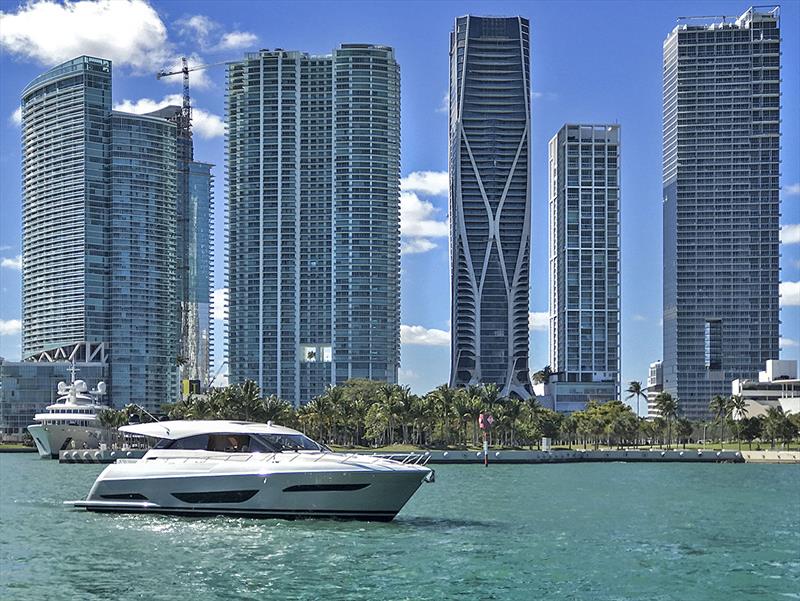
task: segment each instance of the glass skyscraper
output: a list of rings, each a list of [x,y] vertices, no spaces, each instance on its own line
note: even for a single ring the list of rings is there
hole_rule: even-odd
[[[756,378],[767,360],[779,357],[779,299],[780,37],[778,8],[767,8],[750,9],[738,18],[682,19],[664,41],[663,190],[664,263],[663,366],[664,390],[677,398],[681,414],[696,419],[707,418],[709,401],[716,395],[730,395],[730,381],[739,378]]]
[[[565,412],[583,409],[590,399],[602,402],[620,398],[620,177],[620,127],[616,125],[581,125],[567,124],[549,142],[549,185],[550,365],[555,375],[551,386],[557,410]]]
[[[23,189],[23,359],[34,361],[72,361],[109,364],[108,396],[117,407],[133,402],[152,410],[175,398],[176,329],[175,325],[176,235],[176,156],[175,125],[157,117],[111,112],[111,61],[83,56],[59,65],[33,80],[22,93]]]
[[[529,344],[529,290],[531,213],[530,206],[530,103],[529,24],[527,19],[465,16],[457,18],[450,39],[450,86],[449,153],[451,249],[451,387],[492,383],[501,388],[502,394],[528,398],[531,393],[528,362]]]
[[[229,318],[228,351],[230,382],[256,381],[265,394],[275,394],[298,405],[323,392],[326,386],[357,377],[396,383],[399,360],[399,220],[400,72],[391,47],[346,43],[327,56],[312,56],[297,51],[263,50],[228,65],[226,109],[227,115],[228,257]]]

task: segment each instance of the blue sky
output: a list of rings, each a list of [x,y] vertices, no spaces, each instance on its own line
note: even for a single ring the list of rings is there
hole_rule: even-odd
[[[449,373],[449,307],[446,175],[447,161],[447,115],[441,108],[448,86],[448,37],[455,17],[464,14],[521,15],[531,19],[532,109],[532,186],[531,369],[548,364],[546,319],[547,303],[547,140],[566,122],[622,124],[622,381],[645,380],[648,363],[661,357],[661,77],[663,40],[681,15],[740,15],[749,5],[736,2],[199,2],[135,0],[19,3],[0,0],[0,250],[0,356],[19,359],[21,207],[20,194],[20,129],[15,117],[21,90],[38,72],[83,52],[114,60],[113,103],[124,110],[149,111],[180,90],[179,78],[158,82],[153,74],[185,54],[198,64],[237,59],[246,51],[278,47],[325,55],[342,42],[370,42],[394,46],[401,67],[402,89],[403,256],[402,261],[402,352],[401,381],[421,393],[448,380]],[[800,105],[800,2],[782,6],[783,64],[782,163],[782,312],[783,359],[800,357]],[[216,164],[216,289],[224,288],[224,158],[223,153],[224,69],[216,67],[192,74],[196,159]],[[217,339],[217,365],[221,364],[222,340]]]

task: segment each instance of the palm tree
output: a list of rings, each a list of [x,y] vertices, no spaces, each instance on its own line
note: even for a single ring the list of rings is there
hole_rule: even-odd
[[[724,445],[725,420],[729,417],[731,410],[730,399],[723,397],[720,395],[716,395],[712,400],[709,406],[709,409],[720,424],[720,450],[722,450]]]
[[[678,404],[668,392],[661,392],[656,398],[656,408],[659,412],[662,418],[666,419],[668,431],[668,437],[667,448],[671,448],[672,421],[677,416]]]
[[[746,402],[741,395],[732,395],[729,402],[730,406],[731,414],[737,422],[736,432],[738,448],[741,450],[741,434],[743,423],[747,416],[748,411]]]
[[[694,427],[692,423],[689,419],[685,418],[679,418],[676,423],[676,435],[680,441],[682,440],[684,449],[686,448],[686,444],[688,439],[694,431]]]
[[[532,379],[534,383],[541,383],[548,384],[551,378],[554,374],[551,369],[550,365],[546,365],[541,369],[536,372],[532,375]]]
[[[436,409],[442,428],[442,435],[445,446],[449,446],[450,438],[450,415],[454,405],[454,401],[458,393],[457,389],[449,387],[446,383],[436,388],[431,394],[433,395]]]
[[[393,384],[385,383],[380,386],[378,390],[382,409],[387,418],[388,428],[388,439],[387,444],[394,444],[394,438],[396,419],[399,413],[398,400],[398,386]]]
[[[631,381],[627,390],[628,394],[627,399],[636,398],[637,406],[637,445],[638,443],[638,423],[640,415],[640,410],[639,401],[640,397],[644,397],[646,400],[646,396],[643,390],[640,382],[636,381]]]

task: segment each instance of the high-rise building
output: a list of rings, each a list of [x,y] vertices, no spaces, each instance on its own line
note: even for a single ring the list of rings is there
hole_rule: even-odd
[[[357,377],[396,383],[399,363],[399,225],[400,75],[393,48],[364,44],[344,44],[328,56],[276,49],[247,54],[242,61],[229,63],[227,75],[228,296],[229,300],[228,353],[230,382],[253,379],[266,394],[275,394],[298,405],[323,392],[326,386]]]
[[[620,399],[620,127],[616,125],[588,125],[566,124],[549,142],[549,183],[550,365],[554,374],[558,410],[580,410],[591,400],[602,402]]]
[[[116,406],[135,403],[154,410],[176,397],[175,367],[177,352],[175,311],[176,249],[176,125],[158,117],[111,112],[111,61],[82,56],[49,70],[32,81],[22,92],[23,190],[23,359],[31,361],[67,361],[109,364],[108,395]]]
[[[656,406],[658,396],[663,390],[663,364],[661,360],[649,364],[648,376],[646,384],[646,393],[648,413],[646,418],[651,420],[661,415]]]
[[[779,9],[749,9],[738,18],[682,19],[663,44],[663,126],[664,300],[663,305],[664,389],[677,399],[680,413],[695,420],[707,417],[709,402],[716,395],[728,395],[730,381],[739,378],[756,378],[765,361],[779,357],[779,260],[780,48]]]
[[[504,394],[527,398],[531,393],[528,362],[529,342],[529,291],[531,211],[530,202],[530,103],[529,22],[520,16],[511,18],[465,16],[457,18],[450,39],[450,103],[449,136],[451,295],[451,387],[495,383]]]
[[[178,335],[181,379],[199,382],[201,388],[209,385],[210,371],[213,353],[213,322],[211,318],[211,289],[213,265],[213,185],[212,164],[194,161],[190,111],[184,107],[171,105],[148,114],[170,120],[176,125],[177,170],[176,189],[177,223],[176,234],[176,282]]]

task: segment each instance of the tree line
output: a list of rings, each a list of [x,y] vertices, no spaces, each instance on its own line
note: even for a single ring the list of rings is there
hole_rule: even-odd
[[[710,405],[712,423],[694,422],[678,416],[678,404],[669,393],[660,393],[655,402],[660,416],[650,421],[639,418],[629,406],[621,401],[589,402],[584,410],[565,415],[541,406],[535,397],[528,400],[504,397],[495,384],[457,388],[442,385],[424,395],[413,394],[408,387],[355,378],[338,386],[329,386],[324,393],[296,409],[289,403],[273,395],[263,396],[254,381],[219,388],[164,406],[163,411],[169,419],[224,419],[275,423],[295,428],[323,442],[344,447],[393,445],[400,444],[441,448],[477,448],[483,440],[477,417],[482,413],[492,414],[494,422],[489,434],[491,446],[513,448],[539,447],[543,436],[565,446],[635,446],[643,444],[671,446],[711,438],[721,441],[731,434],[739,443],[759,441],[787,444],[797,437],[800,426],[800,416],[787,416],[778,408],[771,408],[766,416],[748,418],[746,404],[739,398],[714,397]],[[98,417],[104,428],[113,429],[134,420],[147,421],[150,417],[132,406],[119,411],[103,410]],[[628,399],[644,393],[639,382],[630,382]]]

